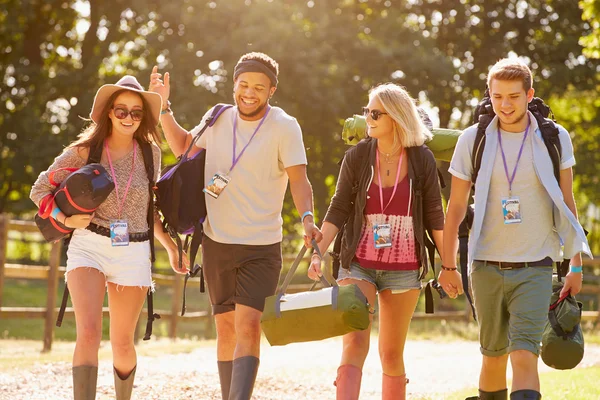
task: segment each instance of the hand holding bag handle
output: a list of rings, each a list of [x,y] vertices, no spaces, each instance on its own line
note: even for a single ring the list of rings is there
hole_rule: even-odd
[[[288,272],[280,288],[277,292],[277,297],[282,297],[287,289],[300,263],[306,254],[307,248],[306,246],[303,246],[293,263]],[[319,278],[324,287],[338,286],[335,280],[331,284],[323,275]],[[318,247],[316,240],[312,238],[312,245],[315,250],[322,260],[322,255]],[[313,285],[312,290],[315,285]]]

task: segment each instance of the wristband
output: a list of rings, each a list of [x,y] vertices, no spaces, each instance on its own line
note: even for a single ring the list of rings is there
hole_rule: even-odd
[[[56,220],[57,220],[57,215],[62,211],[57,207],[55,207],[51,213],[51,217]]]
[[[583,268],[580,264],[580,266],[575,266],[571,265],[570,268],[570,272],[577,273],[581,273]]]
[[[170,107],[171,106],[171,102],[169,101],[167,101],[167,107],[165,109],[161,109],[161,110],[160,114],[163,115],[168,113],[172,113],[172,111]]]
[[[456,271],[457,269],[457,267],[449,268],[451,267],[446,267],[442,265],[442,267],[441,265],[442,270],[449,271]]]
[[[314,215],[312,211],[307,211],[303,213],[301,217],[301,222],[303,223],[305,218],[310,215],[311,216],[312,216],[314,220]]]

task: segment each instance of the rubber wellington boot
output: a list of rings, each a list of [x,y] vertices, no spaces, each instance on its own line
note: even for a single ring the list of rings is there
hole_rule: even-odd
[[[229,395],[231,384],[232,377],[233,361],[218,361],[218,370],[221,389],[222,399],[227,400],[229,399]]]
[[[541,394],[538,392],[534,390],[517,390],[519,391],[512,392],[510,395],[510,399],[513,400],[538,400],[542,398]]]
[[[346,364],[339,367],[337,371],[337,377],[333,384],[336,386],[336,400],[358,400],[360,392],[362,373],[361,369],[353,365]]]
[[[96,366],[88,366],[84,365],[82,366],[77,366],[72,368],[74,400],[95,400],[96,394],[98,367]]]
[[[408,382],[405,374],[398,376],[391,376],[383,373],[382,386],[382,400],[406,400],[406,386]]]
[[[228,400],[250,400],[253,390],[259,366],[259,358],[252,356],[245,356],[233,360],[232,365],[232,372],[231,383]]]
[[[137,366],[129,373],[129,375],[124,379],[121,378],[115,368],[113,366],[115,388],[116,400],[130,400],[132,393],[135,374]]]

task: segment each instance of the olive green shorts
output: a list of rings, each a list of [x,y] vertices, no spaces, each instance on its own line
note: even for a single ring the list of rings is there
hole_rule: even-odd
[[[527,350],[539,356],[541,338],[546,323],[552,290],[552,266],[539,266],[508,270],[501,270],[498,266],[489,264],[485,261],[475,261],[471,265],[470,278],[476,312],[479,325],[479,336],[482,355],[493,357],[501,356],[516,350]]]

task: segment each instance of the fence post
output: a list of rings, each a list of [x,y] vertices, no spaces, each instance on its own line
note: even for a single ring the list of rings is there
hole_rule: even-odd
[[[62,241],[57,242],[52,244],[50,255],[49,264],[46,310],[45,320],[44,343],[42,352],[48,352],[51,350],[53,337],[56,301],[57,297],[58,283],[59,276],[58,271],[62,246]]]
[[[181,302],[183,291],[184,275],[179,274],[175,274],[174,278],[173,287],[174,288],[173,293],[171,309],[171,316],[169,330],[169,336],[172,340],[177,338],[177,329],[178,317],[181,307]]]
[[[8,229],[10,221],[7,214],[0,214],[0,308],[2,307],[2,303],[4,283],[4,271],[6,259],[7,246],[8,238]]]

